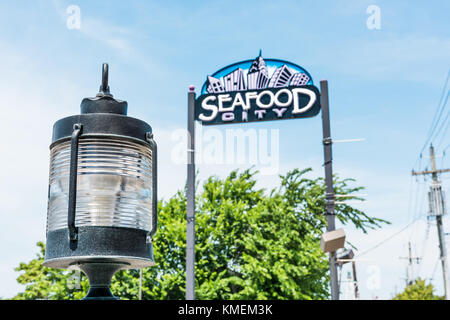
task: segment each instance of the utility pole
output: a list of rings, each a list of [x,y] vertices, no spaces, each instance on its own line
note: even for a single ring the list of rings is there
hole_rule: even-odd
[[[327,229],[327,233],[335,230],[335,195],[333,186],[332,167],[332,143],[330,125],[329,107],[328,86],[327,80],[320,81],[321,93],[322,123],[323,131],[324,165],[325,169],[325,182],[326,192],[325,196],[326,200]],[[339,300],[339,287],[337,271],[336,252],[330,252],[329,256],[330,274],[331,300]]]
[[[356,300],[359,300],[359,291],[357,278],[356,269],[356,264],[354,259],[352,262],[353,279],[354,283],[355,297]]]
[[[450,290],[450,284],[448,278],[448,267],[446,253],[444,233],[442,221],[442,217],[445,213],[445,200],[440,182],[438,179],[438,174],[441,173],[450,172],[450,169],[437,169],[436,166],[434,147],[430,144],[430,154],[431,170],[427,170],[419,172],[412,171],[412,175],[426,175],[431,174],[433,182],[428,193],[430,208],[429,216],[436,218],[440,252],[440,257],[442,266],[443,280],[446,300],[449,300]]]
[[[412,251],[411,242],[408,242],[408,257],[400,257],[400,259],[406,259],[408,260],[408,264],[406,282],[406,286],[410,285],[414,283],[413,267],[413,263],[416,262],[418,265],[420,262],[421,257],[413,257],[412,255]]]

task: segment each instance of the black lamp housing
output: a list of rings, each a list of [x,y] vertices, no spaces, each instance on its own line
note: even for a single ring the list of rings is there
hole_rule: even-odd
[[[137,269],[154,265],[153,250],[153,239],[157,226],[157,145],[153,139],[152,128],[146,122],[127,116],[127,102],[114,99],[109,90],[108,81],[108,65],[103,63],[102,76],[102,84],[96,97],[83,99],[81,103],[81,114],[60,119],[54,124],[52,142],[50,146],[51,153],[47,221],[47,239],[44,266],[62,269],[80,269],[89,277],[90,289],[85,299],[115,299],[109,289],[111,279],[115,272],[121,269]]]

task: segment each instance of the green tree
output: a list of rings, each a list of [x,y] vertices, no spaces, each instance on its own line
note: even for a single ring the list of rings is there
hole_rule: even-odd
[[[418,278],[414,283],[407,286],[404,291],[396,295],[392,300],[443,300],[443,296],[438,296],[434,294],[434,288],[432,284],[426,284],[425,280]]]
[[[40,249],[36,259],[31,260],[29,263],[20,263],[19,267],[15,268],[16,271],[24,272],[17,278],[18,283],[25,285],[25,290],[14,297],[13,299],[20,300],[52,299],[56,300],[69,299],[81,299],[85,294],[87,288],[89,287],[87,279],[80,272],[76,273],[64,270],[60,270],[44,267],[42,264],[44,260],[45,250],[45,244],[42,242],[38,242],[37,245]]]
[[[320,237],[326,227],[324,188],[323,178],[311,179],[304,177],[311,169],[301,170],[295,169],[281,177],[280,186],[268,191],[256,188],[255,171],[249,170],[242,172],[234,171],[225,179],[211,177],[204,183],[202,192],[196,197],[196,294],[198,299],[324,299],[329,297],[327,256],[320,249]],[[185,281],[186,201],[184,192],[180,191],[167,201],[159,203],[158,228],[154,241],[156,266],[143,270],[143,299],[183,299],[185,295]],[[22,273],[17,280],[26,286],[25,291],[17,295],[18,299],[66,299],[81,298],[85,293],[88,285],[84,276],[80,290],[68,289],[66,284],[71,273],[42,267],[44,245],[40,243],[41,252],[37,259],[21,264],[16,270]],[[364,232],[378,227],[386,221],[368,216],[363,212],[345,204],[336,204],[336,217],[344,224],[351,224]],[[136,299],[138,294],[139,270],[119,271],[114,277],[111,287],[112,293],[123,299]],[[336,179],[334,185],[336,193],[348,195],[360,191],[363,187],[351,187],[352,179]]]

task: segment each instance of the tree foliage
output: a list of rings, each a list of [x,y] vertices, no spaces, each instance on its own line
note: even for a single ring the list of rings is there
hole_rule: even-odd
[[[404,291],[396,295],[392,300],[443,300],[443,296],[438,296],[434,294],[434,288],[432,284],[426,284],[425,280],[418,278],[414,283],[407,286]]]
[[[16,295],[13,299],[20,300],[27,300],[50,299],[58,300],[69,299],[79,299],[83,298],[89,286],[87,278],[82,276],[81,272],[75,273],[72,271],[60,270],[49,268],[42,265],[45,253],[45,244],[42,242],[38,242],[37,245],[40,249],[36,259],[31,260],[29,263],[22,263],[14,270],[24,272],[17,278],[17,282],[25,286],[25,290]]]
[[[311,169],[293,170],[282,176],[280,186],[268,191],[256,187],[255,171],[250,169],[242,172],[233,171],[225,180],[212,176],[204,183],[202,192],[196,196],[196,298],[202,299],[328,299],[328,258],[320,249],[320,237],[326,226],[324,188],[323,178],[310,179],[305,176]],[[167,201],[158,203],[158,230],[154,240],[155,267],[143,269],[143,299],[185,299],[186,209],[185,192],[180,191]],[[38,243],[41,251],[37,258],[27,263],[21,263],[16,270],[23,273],[17,278],[19,283],[26,285],[24,292],[18,294],[15,299],[78,299],[84,295],[88,286],[86,278],[82,277],[80,289],[67,287],[74,273],[42,267],[44,244]],[[351,224],[364,232],[379,226],[386,221],[368,216],[363,212],[345,204],[337,204],[336,216],[344,224]],[[111,288],[113,294],[123,299],[136,299],[138,295],[139,270],[120,271],[114,276]],[[361,190],[363,187],[351,187],[352,179],[334,179],[335,193],[350,195]]]

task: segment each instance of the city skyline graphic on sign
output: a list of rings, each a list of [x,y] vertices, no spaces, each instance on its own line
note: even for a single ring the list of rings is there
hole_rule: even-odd
[[[306,70],[299,66],[286,61],[275,59],[264,59],[260,51],[258,56],[253,60],[248,60],[237,63],[224,68],[207,77],[207,79],[202,88],[201,94],[219,93],[250,90],[256,89],[275,88],[293,86],[314,85],[310,75]]]

